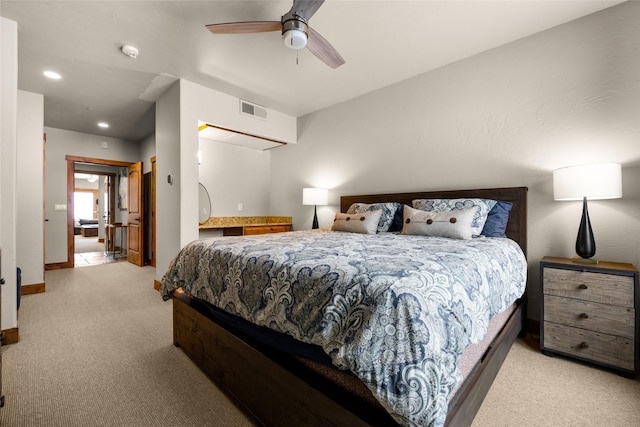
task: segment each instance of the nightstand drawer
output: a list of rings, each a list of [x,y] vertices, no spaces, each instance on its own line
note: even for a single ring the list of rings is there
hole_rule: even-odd
[[[551,350],[617,367],[628,370],[634,370],[634,342],[633,340],[571,327],[544,322],[544,347]]]
[[[562,325],[581,328],[626,338],[633,339],[635,334],[635,310],[632,308],[614,306],[610,305],[548,295],[544,295],[544,322],[550,322],[557,323]]]
[[[630,276],[606,274],[594,272],[561,269],[545,267],[543,275],[543,293],[546,294],[579,299],[589,301],[626,307],[634,307],[634,277]]]

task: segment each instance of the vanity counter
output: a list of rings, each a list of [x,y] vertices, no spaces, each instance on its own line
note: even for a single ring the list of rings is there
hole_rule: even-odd
[[[241,216],[239,217],[211,217],[206,221],[199,225],[199,230],[222,230],[224,236],[229,236],[250,235],[272,233],[292,231],[292,218],[289,216]]]

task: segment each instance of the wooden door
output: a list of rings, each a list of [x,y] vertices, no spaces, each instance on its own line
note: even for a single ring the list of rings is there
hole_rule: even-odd
[[[127,257],[128,261],[142,267],[144,263],[144,215],[143,208],[144,204],[143,193],[143,183],[142,162],[138,162],[128,167],[128,189],[127,242]]]

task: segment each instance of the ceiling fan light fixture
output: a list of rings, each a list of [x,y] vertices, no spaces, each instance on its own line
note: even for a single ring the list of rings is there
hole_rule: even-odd
[[[332,45],[317,32],[308,26],[308,21],[318,10],[325,0],[293,0],[293,4],[290,10],[282,16],[280,22],[274,21],[249,21],[233,22],[205,25],[212,34],[227,34],[258,33],[280,31],[286,47],[295,50],[306,48],[315,56],[327,65],[335,69],[346,62]],[[299,59],[296,55],[296,65]]]
[[[289,48],[297,50],[305,47],[307,43],[307,34],[301,30],[293,29],[285,32],[283,35],[284,44]]]
[[[308,33],[308,26],[304,19],[290,12],[282,17],[282,33],[284,44],[289,48],[296,50],[302,49],[307,45]]]

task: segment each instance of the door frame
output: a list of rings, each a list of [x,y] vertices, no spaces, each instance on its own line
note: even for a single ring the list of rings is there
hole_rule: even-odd
[[[65,158],[67,162],[67,251],[67,262],[45,264],[45,270],[68,268],[74,268],[75,263],[74,221],[73,217],[75,180],[74,176],[75,172],[75,166],[76,162],[121,167],[128,167],[135,162],[128,162],[95,158],[85,157],[80,156],[66,155]]]
[[[156,199],[156,156],[152,156],[150,160],[151,164],[151,213],[150,217],[152,222],[151,227],[151,250],[150,265],[154,267],[156,266]]]

